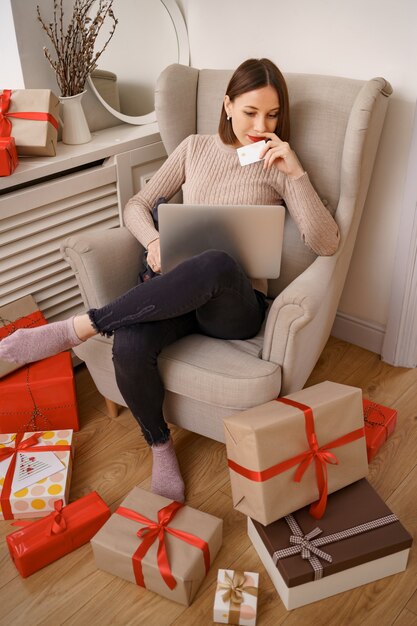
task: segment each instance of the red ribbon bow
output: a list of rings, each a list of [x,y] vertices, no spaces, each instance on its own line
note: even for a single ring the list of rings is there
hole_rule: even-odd
[[[12,91],[6,88],[0,96],[0,136],[7,137],[11,136],[12,125],[9,118],[17,118],[38,121],[46,121],[52,124],[58,130],[58,122],[50,113],[38,112],[8,112]]]
[[[319,499],[310,506],[310,513],[314,518],[319,519],[323,516],[326,508],[328,492],[328,486],[327,463],[338,464],[338,458],[328,449],[342,446],[364,436],[364,427],[360,428],[319,447],[314,427],[314,419],[311,407],[283,397],[275,400],[293,406],[303,411],[305,418],[306,437],[309,445],[309,449],[298,455],[270,467],[262,471],[255,471],[249,470],[229,459],[228,464],[231,469],[243,476],[253,481],[262,482],[271,478],[297,465],[297,469],[294,476],[294,481],[300,482],[305,472],[311,463],[315,462],[316,477],[319,494]]]
[[[62,514],[62,511],[64,507],[63,501],[64,500],[60,499],[54,502],[54,508],[55,510],[50,513],[51,520],[51,524],[48,530],[47,535],[51,535],[58,534],[65,531],[67,527],[66,522]]]
[[[18,452],[23,452],[70,451],[72,446],[66,445],[53,445],[39,446],[39,439],[44,433],[41,432],[32,434],[28,439],[22,440],[25,433],[17,433],[15,437],[14,446],[7,446],[0,448],[0,462],[12,456],[11,461],[6,473],[0,497],[0,503],[4,519],[15,519],[11,509],[10,499],[13,477],[16,465]]]
[[[137,532],[137,536],[143,541],[133,555],[132,559],[136,582],[140,586],[145,587],[141,561],[148,551],[151,545],[158,539],[157,559],[158,567],[162,577],[167,585],[171,590],[175,588],[177,582],[172,574],[165,545],[165,534],[168,533],[198,548],[203,552],[205,568],[207,573],[210,566],[210,558],[209,547],[207,542],[190,533],[169,527],[168,524],[183,504],[179,502],[173,501],[172,503],[163,508],[158,511],[158,522],[153,521],[131,509],[124,507],[120,507],[114,512],[146,526]]]

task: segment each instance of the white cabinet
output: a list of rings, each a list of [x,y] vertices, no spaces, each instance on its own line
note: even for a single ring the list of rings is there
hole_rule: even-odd
[[[81,297],[71,269],[62,258],[59,249],[62,240],[73,233],[93,229],[118,227],[121,223],[121,210],[126,202],[160,166],[166,155],[155,124],[145,127],[121,126],[94,133],[92,141],[81,146],[67,146],[59,144],[57,156],[22,160],[13,176],[0,179],[0,306],[31,293],[47,319],[58,320],[83,309]]]

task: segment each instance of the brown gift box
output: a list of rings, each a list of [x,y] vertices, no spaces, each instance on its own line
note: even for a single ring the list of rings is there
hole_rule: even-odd
[[[206,574],[206,569],[202,550],[167,532],[163,532],[169,565],[176,584],[171,590],[161,575],[157,561],[158,538],[152,543],[141,561],[145,588],[176,602],[187,605],[191,603]],[[148,525],[122,516],[115,512],[91,541],[97,567],[129,581],[137,584],[132,558],[142,543],[146,541],[146,532],[141,540],[137,533]],[[211,565],[222,544],[222,520],[218,518],[187,506],[182,506],[167,524],[168,528],[182,531],[207,542]],[[134,511],[154,522],[158,522],[158,511],[172,504],[172,500],[135,487],[124,500],[120,506]]]
[[[294,462],[291,467],[268,478],[263,478],[274,466],[294,459],[311,451],[306,432],[306,417],[301,409],[277,401],[272,401],[224,419],[225,434],[234,508],[248,516],[266,525],[306,505],[317,501],[320,495],[316,471],[316,459],[311,455],[311,462],[298,482],[294,481],[301,460]],[[312,408],[315,434],[319,448],[351,433],[357,432],[356,439],[334,448],[330,447],[328,452],[336,456],[338,463],[334,464],[335,458],[321,464],[328,477],[327,493],[331,493],[367,475],[368,465],[364,430],[361,389],[326,381],[285,397]],[[249,471],[254,475],[262,471],[261,480],[246,477]]]
[[[12,90],[9,107],[5,114],[12,127],[10,135],[14,137],[18,156],[55,156],[58,132],[59,100],[51,90],[45,89],[24,89],[22,90]],[[45,120],[39,120],[19,118],[6,115],[10,113],[27,113],[25,112],[48,114],[52,116],[53,122]]]
[[[267,526],[248,519],[248,533],[286,607],[290,609],[312,602],[404,570],[412,542],[411,536],[365,478],[333,494],[329,498],[325,516],[318,522],[311,518],[307,506],[291,514],[302,533],[298,535],[311,542],[303,547],[311,552],[302,556],[302,543],[294,541],[296,536],[290,526],[292,520],[281,519]],[[349,536],[348,530],[367,524],[363,532]],[[314,559],[319,561],[322,570],[317,576],[315,572]],[[312,546],[325,553],[328,557],[324,558],[312,551]],[[318,527],[321,532],[314,531]],[[333,535],[333,541],[328,539]]]

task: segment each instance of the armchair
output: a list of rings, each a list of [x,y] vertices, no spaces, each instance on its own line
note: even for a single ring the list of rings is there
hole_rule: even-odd
[[[264,327],[256,337],[247,341],[225,341],[191,334],[163,350],[159,358],[159,365],[166,389],[164,412],[167,421],[219,441],[224,441],[222,418],[302,388],[320,355],[330,333],[350,262],[392,86],[381,77],[366,81],[336,77],[288,73],[287,78],[291,108],[291,143],[313,183],[339,225],[341,240],[338,251],[332,257],[317,257],[304,245],[290,216],[286,218],[281,276],[269,283],[270,306]],[[161,136],[168,154],[190,133],[216,133],[224,91],[232,72],[227,70],[199,70],[176,64],[165,69],[157,83],[155,104]],[[63,242],[61,252],[75,271],[86,308],[101,306],[134,285],[140,268],[140,245],[125,227],[119,229],[74,235]],[[99,391],[108,399],[121,405],[125,404],[116,385],[111,355],[111,339],[98,336],[74,350],[85,362]]]

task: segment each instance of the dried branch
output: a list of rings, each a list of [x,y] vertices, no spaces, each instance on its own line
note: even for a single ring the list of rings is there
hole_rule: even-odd
[[[46,24],[41,15],[39,5],[37,7],[37,17],[51,42],[55,53],[53,57],[51,53],[45,46],[43,49],[45,56],[56,73],[56,79],[62,96],[73,96],[83,91],[89,74],[97,67],[97,61],[104,51],[114,34],[118,21],[113,12],[112,6],[114,0],[74,0],[72,16],[65,31],[64,22],[63,0],[54,0],[53,7],[53,23]],[[111,22],[108,36],[100,51],[94,52],[96,40],[107,18]],[[91,13],[94,4],[98,4],[95,16]]]

